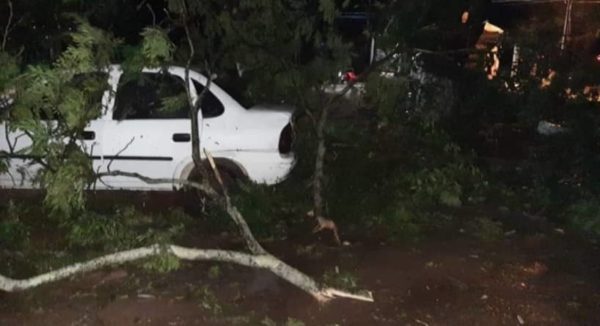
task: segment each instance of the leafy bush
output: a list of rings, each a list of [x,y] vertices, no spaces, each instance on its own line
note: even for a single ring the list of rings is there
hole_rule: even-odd
[[[139,213],[132,207],[125,207],[124,209],[118,210],[115,215],[105,215],[88,211],[76,220],[68,224],[67,239],[71,246],[75,247],[108,251],[123,249],[128,249],[133,247],[156,243],[167,243],[183,233],[185,223],[189,222],[189,217],[179,210],[175,210],[168,216],[150,216]]]
[[[440,206],[456,207],[468,203],[477,203],[485,200],[489,186],[483,172],[475,166],[472,154],[456,145],[439,125],[417,120],[401,122],[391,122],[385,127],[375,127],[377,117],[366,117],[360,124],[353,122],[358,118],[353,115],[352,122],[341,119],[333,120],[328,130],[328,152],[326,158],[325,198],[326,202],[324,214],[334,220],[346,235],[353,230],[362,234],[372,231],[394,239],[411,241],[417,239],[422,231],[430,229],[427,224],[440,222],[426,217],[433,210],[438,210]],[[310,133],[300,133],[300,161],[290,178],[276,187],[267,187],[256,185],[247,186],[245,191],[235,195],[235,202],[259,237],[284,238],[293,227],[306,223],[303,217],[312,205],[312,189],[310,184],[313,168],[314,148],[310,147]],[[224,215],[209,221],[230,221]]]
[[[502,239],[504,234],[501,222],[492,220],[486,217],[480,217],[482,218],[477,218],[469,222],[467,226],[467,232],[471,235],[480,240],[486,242],[496,241]]]
[[[576,230],[592,236],[596,238],[600,238],[600,201],[593,199],[591,200],[582,200],[568,207],[565,213],[565,219],[570,226]]]
[[[176,270],[180,267],[180,259],[172,254],[166,252],[162,252],[157,256],[147,259],[141,266],[147,270],[152,271],[160,273],[167,273],[171,271]]]
[[[419,219],[410,209],[402,206],[392,206],[375,217],[374,220],[376,224],[380,229],[385,230],[385,235],[392,240],[397,240],[411,242],[419,239],[420,234],[422,230],[422,225],[424,221]]]
[[[25,213],[25,208],[21,205],[16,205],[13,201],[9,201],[7,207],[3,211],[4,218],[0,222],[0,247],[15,249],[27,246],[29,239],[29,229],[21,220],[21,215]]]

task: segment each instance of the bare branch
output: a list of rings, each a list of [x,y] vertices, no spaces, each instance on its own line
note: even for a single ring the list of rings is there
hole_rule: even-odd
[[[13,144],[10,140],[9,133],[9,123],[7,120],[5,123],[5,130],[4,128],[5,134],[5,139],[8,145],[10,154],[14,153],[14,146],[16,143],[18,139],[18,136],[15,140],[14,144]]]
[[[109,171],[101,173],[96,174],[95,178],[100,179],[109,176],[122,176],[134,178],[141,180],[146,183],[151,184],[177,184],[177,185],[190,187],[198,190],[202,192],[209,197],[213,199],[217,199],[219,197],[217,193],[210,187],[206,185],[196,182],[183,179],[159,178],[152,178],[142,175],[138,173],[133,172],[117,171]]]
[[[140,9],[145,5],[146,5],[148,0],[143,0],[139,2],[136,6],[136,11],[142,10]]]
[[[8,20],[6,25],[5,28],[2,41],[0,48],[1,51],[4,51],[5,49],[8,38],[9,33],[10,33],[13,16],[13,5],[12,0],[8,0],[9,14]]]
[[[130,140],[126,145],[117,152],[115,156],[111,158],[107,166],[107,171],[110,172],[112,164],[116,158],[117,158],[132,144],[135,139],[135,136],[130,139]]]
[[[152,25],[155,26],[156,26],[156,17],[155,13],[150,4],[146,3],[146,6],[147,8],[150,12],[152,16]]]

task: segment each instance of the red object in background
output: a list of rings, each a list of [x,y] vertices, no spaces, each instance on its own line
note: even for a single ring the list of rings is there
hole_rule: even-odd
[[[344,80],[348,82],[356,81],[358,78],[354,71],[349,71],[344,74]]]
[[[596,62],[600,63],[600,54],[599,54],[595,57],[596,61]]]

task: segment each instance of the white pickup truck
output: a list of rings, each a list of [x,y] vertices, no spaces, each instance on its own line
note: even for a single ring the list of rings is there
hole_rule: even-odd
[[[187,106],[165,110],[160,94],[166,89],[170,95],[185,94],[184,79],[186,69],[171,66],[166,74],[156,69],[144,69],[141,75],[144,81],[126,79],[120,66],[114,65],[106,72],[109,88],[102,96],[102,116],[90,122],[83,135],[82,146],[92,159],[94,171],[106,173],[109,163],[111,171],[135,172],[151,178],[188,179],[193,168],[191,138],[191,126]],[[215,83],[211,83],[203,99],[199,119],[201,147],[209,151],[221,166],[233,173],[240,174],[257,183],[275,184],[286,177],[295,163],[291,150],[292,134],[291,122],[293,110],[283,106],[257,106],[247,109],[242,106]],[[40,167],[28,159],[26,149],[31,143],[30,139],[19,132],[5,132],[5,124],[0,123],[0,151],[11,151],[9,172],[0,175],[0,188],[31,188],[36,186],[32,179]],[[119,176],[104,177],[95,186],[100,189],[107,188],[138,190],[174,190],[174,184],[148,184],[136,178]],[[190,70],[190,89],[192,99],[196,100],[207,83],[207,77]]]

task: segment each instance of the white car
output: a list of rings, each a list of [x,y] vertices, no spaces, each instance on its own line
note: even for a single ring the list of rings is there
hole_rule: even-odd
[[[158,69],[144,69],[139,80],[126,78],[120,66],[114,65],[106,72],[109,88],[102,96],[103,115],[90,123],[84,131],[82,146],[93,160],[93,170],[98,172],[117,171],[134,172],[152,178],[187,179],[193,168],[190,125],[187,106],[182,104],[180,109],[164,109],[163,96],[174,96],[185,93],[184,81],[185,69],[180,67],[170,67],[166,75]],[[292,133],[291,121],[293,110],[282,106],[258,106],[247,109],[242,106],[215,83],[211,84],[204,97],[199,118],[201,147],[212,154],[220,167],[231,174],[242,175],[257,183],[273,184],[285,179],[294,164],[294,157],[291,151]],[[0,188],[31,188],[36,186],[32,181],[39,167],[24,155],[11,155],[9,173],[0,174]],[[108,188],[139,190],[168,190],[176,188],[174,184],[148,184],[136,178],[119,176],[102,177],[96,185],[97,189]],[[0,123],[0,151],[9,151],[12,146],[12,154],[30,145],[32,141],[18,132],[5,133],[5,125]],[[207,77],[190,70],[190,89],[192,97],[195,101],[207,82]]]

